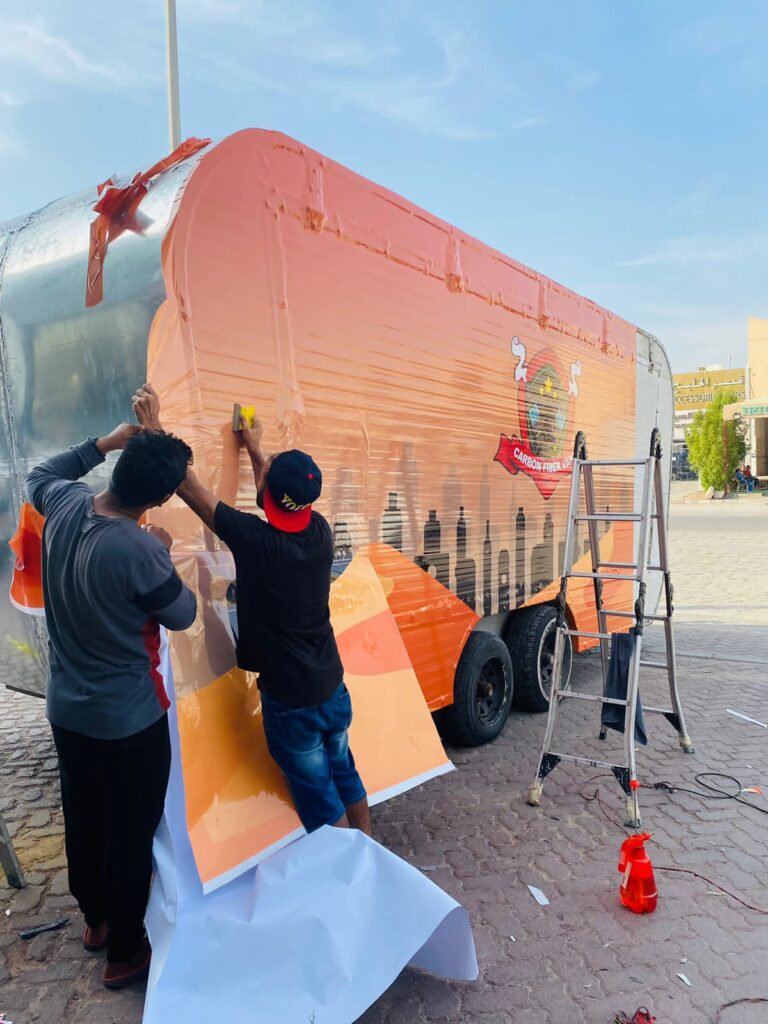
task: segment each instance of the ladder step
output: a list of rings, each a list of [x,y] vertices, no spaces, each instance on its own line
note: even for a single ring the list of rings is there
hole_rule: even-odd
[[[577,460],[583,466],[646,466],[649,460],[647,459],[621,459],[599,460],[588,460]]]
[[[599,767],[611,769],[616,768],[626,769],[628,767],[623,764],[617,764],[610,762],[560,753],[553,751],[548,751],[551,755],[560,759],[560,760],[579,765],[583,765],[593,767]]]
[[[646,707],[644,704],[643,709],[644,713],[654,714],[671,715],[675,713],[671,709],[652,707]]]
[[[616,513],[604,512],[606,513],[585,514],[580,513],[572,517],[574,521],[617,522],[639,522],[643,520],[643,515],[636,513]]]
[[[630,619],[635,619],[636,617],[634,612],[614,610],[604,608],[600,610],[608,617],[612,616]],[[643,617],[644,621],[655,622],[663,622],[667,621],[669,617],[665,615],[658,615],[644,614]]]
[[[658,669],[667,669],[669,665],[665,662],[661,662],[642,660],[641,658],[640,662],[640,666],[642,667]]]
[[[611,562],[598,562],[598,568],[634,569],[639,569],[638,565],[635,563]],[[663,572],[667,571],[662,566],[649,564],[646,569],[649,571],[654,571]]]
[[[626,611],[614,610],[603,608],[598,611],[608,617],[617,617],[634,620],[636,617],[634,612]],[[644,621],[652,621],[662,622],[666,621],[669,617],[665,615],[655,615],[645,614],[643,617]]]
[[[586,638],[611,640],[613,634],[598,632],[592,632],[576,630],[564,629],[563,631],[563,635],[573,637],[582,637]]]
[[[581,578],[594,579],[606,581],[626,581],[639,582],[638,577],[634,575],[587,572],[571,572],[566,574],[568,578]]]
[[[609,704],[619,705],[625,707],[628,705],[628,701],[624,699],[605,697],[601,695],[593,695],[576,692],[569,689],[565,690],[557,689],[557,696],[567,698],[571,698]]]

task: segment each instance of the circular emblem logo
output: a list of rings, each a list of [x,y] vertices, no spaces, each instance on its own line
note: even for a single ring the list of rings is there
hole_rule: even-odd
[[[571,400],[567,379],[551,349],[539,352],[529,365],[528,378],[522,390],[524,399],[520,404],[520,424],[522,436],[532,452],[540,458],[553,459],[560,457],[567,448],[571,430]]]

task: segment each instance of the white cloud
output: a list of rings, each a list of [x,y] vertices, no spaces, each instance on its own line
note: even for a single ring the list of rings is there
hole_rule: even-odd
[[[98,84],[111,88],[122,88],[135,86],[139,82],[160,81],[163,75],[155,73],[147,73],[134,66],[117,61],[106,62],[92,58],[62,35],[55,34],[40,20],[28,20],[10,21],[0,19],[0,61],[27,70],[39,78],[55,82],[93,85]]]
[[[254,30],[254,43],[257,48],[274,52],[276,47],[284,57],[297,59],[307,64],[345,69],[361,68],[369,65],[381,48],[379,43],[369,45],[362,40],[329,24],[327,14],[309,4],[294,2],[288,5],[270,0],[183,0],[179,5],[179,16],[204,23],[229,24],[241,29]]]
[[[21,105],[23,101],[16,95],[4,90],[0,90],[0,108],[12,108]]]
[[[196,67],[211,78],[214,69],[218,85],[249,84],[305,103],[308,96],[322,96],[326,104],[376,117],[424,134],[457,141],[480,141],[529,127],[541,121],[537,109],[508,82],[493,74],[482,54],[472,53],[472,33],[453,22],[432,18],[417,10],[376,9],[364,24],[362,18],[351,27],[337,23],[333,6],[319,7],[310,0],[299,0],[288,8],[271,0],[183,0],[178,9],[209,32],[225,26],[230,33],[235,26],[248,44],[249,56],[224,60],[200,46],[190,47]]]
[[[655,266],[685,266],[735,262],[749,258],[757,254],[764,255],[768,249],[768,235],[755,233],[725,236],[694,235],[662,241],[653,251],[622,262],[618,265],[626,267]]]
[[[39,21],[20,21],[16,22],[0,22],[0,58],[28,67],[43,77],[60,81],[87,78],[99,78],[109,81],[118,81],[118,72],[112,67],[90,59],[62,37],[52,34]]]

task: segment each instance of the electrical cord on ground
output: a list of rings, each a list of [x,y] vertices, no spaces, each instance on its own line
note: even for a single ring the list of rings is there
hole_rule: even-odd
[[[641,784],[641,788],[654,789],[672,794],[676,792],[686,793],[708,799],[730,799],[767,815],[768,809],[743,798],[742,793],[744,791],[740,780],[731,775],[713,772],[704,772],[697,774],[694,778],[698,785],[709,792],[682,787],[665,781],[661,781],[650,784]],[[722,779],[734,784],[735,792],[730,792],[704,781],[706,779]]]
[[[740,781],[733,776],[710,772],[696,774],[695,781],[701,786],[713,792],[709,793],[675,786],[665,781],[653,784],[641,784],[641,788],[654,789],[668,793],[683,792],[709,799],[731,799],[764,813],[768,813],[768,810],[741,798],[742,787]],[[654,870],[665,871],[688,874],[711,885],[753,912],[768,916],[768,909],[754,906],[713,880],[691,869],[672,866],[654,864]],[[626,835],[629,831],[611,816],[602,801],[599,786],[590,797],[582,791],[580,795],[588,803],[596,802],[607,820]],[[708,778],[728,779],[738,787],[736,793],[728,793],[702,780]],[[586,781],[591,782],[604,777],[602,773]]]
[[[723,1011],[732,1007],[745,1004],[751,1004],[768,1003],[768,997],[744,997],[721,1005],[714,1019],[714,1024],[720,1024]]]

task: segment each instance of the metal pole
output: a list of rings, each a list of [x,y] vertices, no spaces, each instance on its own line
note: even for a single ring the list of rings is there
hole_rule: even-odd
[[[176,0],[166,0],[165,4],[166,22],[167,66],[168,117],[169,121],[169,144],[171,153],[179,146],[181,141],[178,60],[176,14]]]

